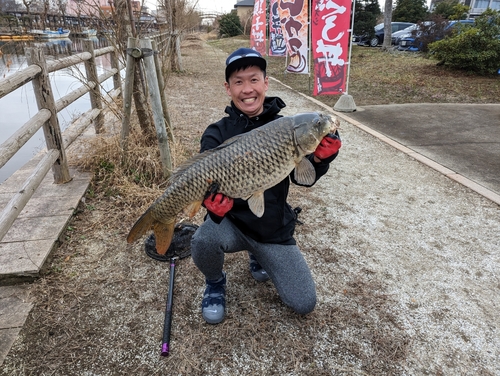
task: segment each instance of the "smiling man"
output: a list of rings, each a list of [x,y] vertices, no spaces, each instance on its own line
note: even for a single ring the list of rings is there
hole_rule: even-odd
[[[284,303],[298,314],[307,314],[314,309],[316,302],[316,289],[310,270],[293,237],[296,221],[296,214],[287,202],[290,181],[295,182],[292,175],[264,192],[265,211],[260,219],[251,211],[247,202],[242,199],[233,199],[218,193],[209,194],[203,203],[208,215],[193,237],[191,250],[193,261],[206,278],[206,287],[202,302],[202,315],[207,323],[216,324],[222,321],[225,316],[226,275],[223,269],[225,253],[249,251],[249,270],[254,279],[261,282],[271,279]],[[227,116],[215,123],[208,126],[201,139],[201,152],[215,148],[231,137],[253,130],[281,117],[278,112],[286,105],[279,97],[266,97],[269,81],[266,72],[266,60],[256,51],[246,48],[239,48],[226,59],[225,80],[224,86],[232,102],[225,109]],[[315,152],[307,156],[314,166],[317,180],[327,172],[331,161],[337,156],[341,143],[337,134],[324,137]]]

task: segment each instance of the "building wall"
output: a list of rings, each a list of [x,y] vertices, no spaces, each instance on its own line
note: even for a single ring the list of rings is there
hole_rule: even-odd
[[[500,11],[500,0],[460,0],[459,2],[469,7],[470,9],[469,15],[472,17],[478,16],[488,8],[495,10]],[[431,11],[435,7],[436,1],[432,0],[430,6]]]
[[[253,7],[240,6],[236,8],[237,10],[237,14],[240,19],[242,23],[253,13]]]
[[[488,8],[495,10],[500,11],[500,0],[462,0],[461,3],[470,7],[470,13],[469,11],[470,16],[478,16]]]

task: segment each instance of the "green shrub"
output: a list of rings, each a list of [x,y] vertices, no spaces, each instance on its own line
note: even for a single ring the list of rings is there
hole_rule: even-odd
[[[219,20],[219,36],[224,37],[232,37],[244,34],[243,33],[243,29],[239,18],[235,10],[234,10],[229,13],[222,15]]]
[[[492,10],[488,10],[477,19],[473,27],[467,28],[459,28],[456,34],[442,40],[429,44],[429,52],[431,57],[440,61],[439,65],[445,65],[454,68],[476,73],[483,75],[496,74],[500,68],[500,13]]]
[[[377,18],[381,13],[380,7],[377,1],[369,0],[356,0],[354,20],[353,34],[358,36],[365,35],[367,36],[367,39],[371,39],[375,34],[374,28],[377,23]]]

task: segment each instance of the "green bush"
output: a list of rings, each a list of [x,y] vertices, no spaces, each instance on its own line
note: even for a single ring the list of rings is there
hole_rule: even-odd
[[[377,18],[381,13],[380,7],[378,1],[368,0],[356,0],[354,20],[353,34],[358,36],[365,35],[370,39],[376,34],[374,28],[377,23]]]
[[[239,18],[235,10],[234,10],[229,13],[222,15],[219,20],[219,37],[232,37],[244,34],[243,33],[243,29]]]
[[[483,75],[496,74],[500,68],[500,13],[492,10],[488,10],[477,19],[473,27],[467,28],[460,28],[456,34],[442,40],[429,44],[429,52],[431,57],[440,61],[439,65],[445,65],[454,68],[476,73]]]

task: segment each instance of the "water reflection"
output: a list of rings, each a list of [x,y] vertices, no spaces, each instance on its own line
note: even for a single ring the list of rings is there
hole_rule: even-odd
[[[7,77],[27,66],[24,48],[33,47],[43,48],[48,61],[84,51],[84,38],[64,38],[55,40],[41,41],[0,41],[0,76]],[[38,112],[32,84],[29,83],[0,99],[0,144],[6,140],[30,118]],[[86,76],[84,64],[82,63],[72,67],[49,74],[55,101],[82,85]],[[0,169],[0,184],[46,146],[41,128],[14,156],[7,164]],[[90,96],[86,94],[60,112],[58,116],[62,131],[78,116],[90,109]],[[99,75],[112,68],[108,55],[95,58]],[[105,47],[109,44],[106,39],[95,37],[94,42],[94,49]],[[101,85],[105,91],[113,90],[112,77]]]
[[[57,39],[48,40],[44,41],[41,41],[33,43],[33,46],[39,48],[45,48],[47,52],[47,55],[70,55],[73,51],[72,47],[73,43],[70,38],[59,38]]]

